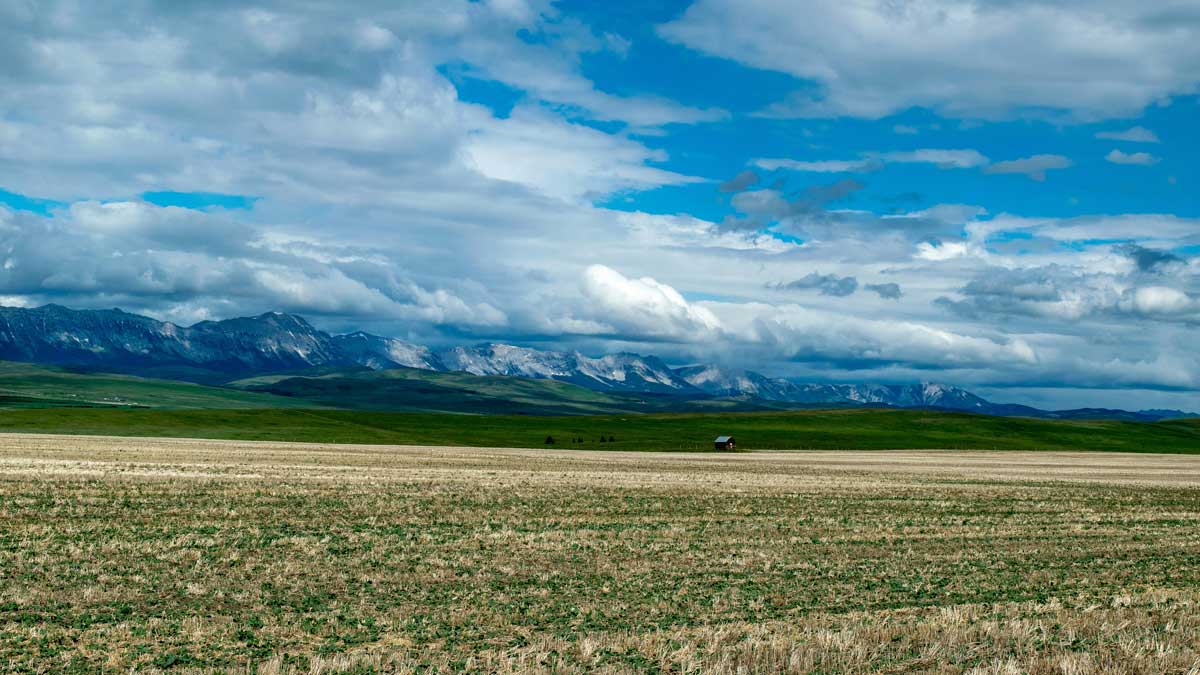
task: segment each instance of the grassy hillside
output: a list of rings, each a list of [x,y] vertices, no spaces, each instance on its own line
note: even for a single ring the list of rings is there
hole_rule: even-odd
[[[307,375],[287,374],[255,377],[232,382],[229,386],[296,399],[303,399],[331,407],[359,410],[447,412],[501,414],[590,414],[717,409],[761,409],[762,405],[730,400],[691,399],[649,394],[610,394],[559,381],[500,376],[479,376],[458,372],[449,373],[403,368],[381,371],[364,369]]]
[[[397,413],[330,410],[180,410],[25,409],[0,411],[0,431],[322,442],[527,447],[545,447],[545,437],[554,436],[557,448],[663,451],[711,449],[712,438],[719,434],[736,435],[741,449],[920,449],[1083,450],[1200,454],[1200,421],[1180,421],[1156,423],[1039,420],[911,410],[867,410],[572,416],[485,416],[427,413]],[[615,437],[615,442],[599,442],[600,437]]]
[[[275,375],[251,378],[231,383],[233,387],[322,403],[334,407],[362,410],[423,411],[512,414],[526,413],[559,414],[590,414],[625,410],[632,403],[584,388],[551,380],[537,380],[508,377],[483,377],[462,373],[440,373],[411,369],[398,369],[383,371],[367,370],[329,373],[313,376]]]
[[[299,402],[267,394],[198,385],[184,382],[147,379],[133,376],[75,372],[70,370],[29,364],[0,361],[0,408],[116,407],[121,408],[138,407],[183,409],[194,408],[244,409],[259,408],[321,407],[319,403]]]

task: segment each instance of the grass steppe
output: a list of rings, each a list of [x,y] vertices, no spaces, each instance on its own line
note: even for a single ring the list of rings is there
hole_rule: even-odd
[[[987,416],[939,411],[875,409],[550,416],[514,415],[479,415],[299,409],[205,410],[59,408],[51,409],[0,409],[0,432],[18,432],[312,442],[544,448],[547,435],[554,438],[556,448],[637,450],[642,451],[711,451],[714,436],[732,433],[742,449],[896,449],[1079,450],[1175,453],[1200,453],[1200,420],[1180,420],[1155,423],[1046,420]]]
[[[612,673],[1195,673],[1200,660],[1200,458],[1182,455],[1006,452],[799,452],[720,455],[370,446],[0,435],[0,672],[337,673],[495,672]]]

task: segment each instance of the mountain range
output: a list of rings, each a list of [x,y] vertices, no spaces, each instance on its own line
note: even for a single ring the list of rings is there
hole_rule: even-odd
[[[624,352],[592,358],[576,352],[547,351],[503,344],[487,344],[436,349],[361,332],[333,335],[317,329],[302,317],[278,312],[184,326],[118,310],[73,310],[56,304],[34,308],[0,307],[0,359],[215,384],[266,374],[291,373],[301,376],[316,369],[365,368],[377,371],[405,368],[444,373],[459,372],[482,376],[503,376],[560,381],[604,393],[643,394],[699,399],[739,399],[805,406],[886,406],[910,408],[938,408],[991,414],[1041,417],[1152,420],[1189,415],[1178,411],[1133,412],[1089,409],[1050,412],[1024,406],[992,403],[961,388],[933,383],[898,385],[801,383],[713,365],[695,365],[673,368],[657,357]]]

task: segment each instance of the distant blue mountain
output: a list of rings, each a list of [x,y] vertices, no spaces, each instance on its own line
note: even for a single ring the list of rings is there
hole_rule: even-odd
[[[497,343],[436,349],[360,332],[336,336],[317,329],[301,317],[277,312],[220,321],[205,321],[186,327],[118,310],[74,310],[53,304],[33,309],[0,307],[0,359],[214,383],[264,374],[319,368],[364,367],[379,370],[404,367],[436,371],[560,380],[600,391],[692,397],[740,398],[806,406],[880,406],[945,409],[999,415],[1070,419],[1122,419],[1146,421],[1195,415],[1173,410],[1124,411],[1091,409],[1046,411],[1024,406],[992,403],[961,388],[933,383],[901,385],[803,383],[705,364],[673,369],[657,357],[626,353],[591,357],[575,352],[545,351]]]

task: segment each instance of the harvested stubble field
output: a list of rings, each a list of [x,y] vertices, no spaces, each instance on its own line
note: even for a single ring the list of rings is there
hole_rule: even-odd
[[[899,672],[1058,673],[1200,673],[1200,457],[1111,454],[955,452],[833,452],[700,455],[299,444],[0,435],[0,668],[3,672],[338,673],[480,672],[845,673]]]

